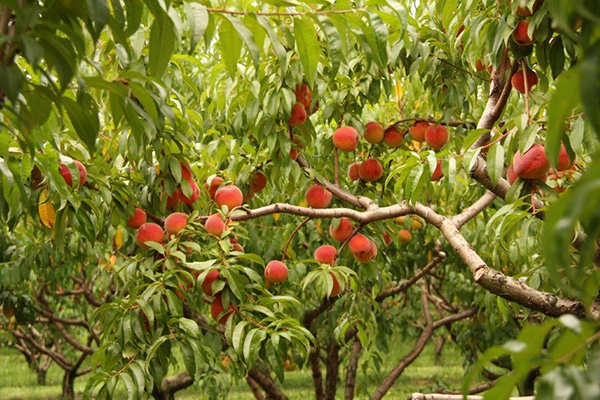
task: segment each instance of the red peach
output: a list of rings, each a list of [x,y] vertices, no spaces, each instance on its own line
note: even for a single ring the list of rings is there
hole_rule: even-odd
[[[167,197],[166,203],[168,208],[175,208],[180,202],[180,197],[181,191],[180,189],[176,189],[171,196]]]
[[[345,152],[351,152],[356,150],[360,137],[357,130],[349,126],[345,126],[338,129],[334,132],[332,139],[334,146],[338,149]]]
[[[224,309],[221,298],[221,294],[219,292],[211,304],[211,314],[212,318],[220,324],[226,324],[228,319],[232,315],[235,308],[231,303],[229,306],[229,311],[220,318],[219,317],[222,313]]]
[[[207,274],[204,279],[201,286],[202,290],[206,295],[211,296],[213,295],[212,286],[213,282],[220,278],[220,274],[218,269],[214,269]]]
[[[293,106],[292,110],[291,115],[288,121],[289,124],[293,126],[297,126],[302,124],[306,121],[307,117],[307,113],[305,108],[303,104],[301,103],[297,103]]]
[[[220,237],[227,228],[226,224],[221,218],[220,214],[214,213],[206,220],[205,224],[205,228],[209,234],[216,235],[214,236]]]
[[[229,211],[233,210],[234,208],[239,207],[243,204],[243,195],[241,191],[236,185],[231,185],[222,187],[216,192],[214,201],[221,207],[224,205],[228,207]]]
[[[79,186],[83,186],[87,179],[87,169],[82,163],[77,160],[72,160],[77,169],[79,173]],[[73,178],[71,172],[68,167],[64,164],[60,164],[60,173],[63,177],[68,186],[73,186]]]
[[[514,172],[520,177],[524,179],[540,179],[549,171],[549,162],[545,152],[545,148],[540,144],[535,144],[521,156],[520,150],[514,155],[513,164]]]
[[[349,248],[351,252],[355,255],[364,255],[368,254],[371,250],[371,243],[369,239],[365,236],[361,234],[357,234],[352,237],[348,243]]]
[[[564,145],[564,144],[561,143],[561,145],[559,153],[557,165],[557,169],[558,171],[562,171],[570,169],[574,165],[574,161],[571,161],[571,160],[567,151]]]
[[[485,65],[481,59],[477,59],[476,62],[476,71],[478,72],[485,71],[487,69]]]
[[[275,260],[269,262],[265,268],[264,272],[266,281],[272,283],[278,283],[282,282],[286,280],[289,272],[287,266],[282,262]]]
[[[312,184],[306,192],[305,199],[309,207],[320,209],[328,207],[332,200],[332,194],[328,190],[321,186],[317,184]]]
[[[379,161],[375,159],[367,159],[360,164],[358,168],[359,175],[361,179],[369,182],[373,182],[378,180],[382,177],[383,173],[383,169]]]
[[[315,260],[323,264],[328,264],[333,265],[336,254],[336,248],[330,245],[323,245],[316,249],[314,255]]]
[[[291,148],[289,153],[290,157],[293,161],[296,161],[298,158],[298,150],[295,148]]]
[[[426,122],[422,121],[421,122],[417,122],[415,125],[410,128],[409,127],[409,132],[414,141],[423,142],[425,141],[425,132],[429,127],[430,124]]]
[[[331,276],[333,280],[333,284],[329,297],[334,297],[338,296],[341,292],[341,288],[338,280],[335,274],[331,272]]]
[[[523,94],[526,92],[525,87],[525,80],[523,71],[524,70],[520,69],[512,76],[511,81],[512,86],[519,92]],[[538,78],[536,73],[530,69],[526,69],[527,83],[527,92],[531,91],[533,86],[537,85],[538,81]]]
[[[522,17],[528,17],[532,15],[537,11],[543,2],[543,0],[536,0],[532,8],[519,6],[516,11],[516,14]]]
[[[184,193],[182,189],[180,189],[180,193],[179,196],[181,200],[185,203],[190,205],[196,202],[198,199],[200,195],[200,190],[196,183],[194,181],[190,181],[188,182],[192,190],[192,192],[191,197],[188,198]]]
[[[146,242],[154,242],[162,244],[164,239],[164,233],[162,228],[158,225],[154,223],[143,223],[139,228],[136,234],[136,241],[142,248],[146,249],[150,246],[147,246]]]
[[[438,181],[444,176],[442,168],[442,161],[440,160],[438,160],[436,167],[432,175],[430,180],[433,182],[436,181]]]
[[[309,110],[312,102],[312,95],[308,86],[306,83],[296,85],[295,94],[296,101],[300,103],[304,106],[307,111]]]
[[[521,20],[513,32],[512,37],[516,44],[520,46],[527,46],[532,44],[535,40],[535,34],[533,33],[531,37],[528,35],[529,21],[527,20]]]
[[[348,173],[349,177],[351,181],[355,181],[359,179],[359,167],[361,163],[359,162],[355,162],[349,166]]]
[[[394,126],[390,126],[385,129],[384,136],[384,143],[389,147],[395,148],[400,146],[403,143],[404,135],[399,129]]]
[[[132,228],[136,229],[146,222],[147,218],[145,211],[139,208],[135,208],[134,215],[129,218],[127,222],[127,225]]]
[[[332,238],[338,242],[342,242],[346,240],[353,232],[353,228],[352,224],[348,218],[342,217],[336,229],[334,231],[334,223],[330,224],[329,232]]]
[[[259,171],[260,172],[255,172],[250,175],[250,191],[253,193],[257,193],[261,191],[265,188],[267,181],[266,177],[263,173]]]
[[[169,215],[165,220],[165,229],[168,234],[176,234],[186,227],[187,223],[187,215],[180,212],[176,212]]]
[[[447,129],[442,125],[437,125],[431,124],[428,128],[425,133],[425,139],[429,146],[436,150],[439,149],[449,142],[449,135]]]
[[[510,184],[512,185],[517,179],[518,177],[514,170],[514,165],[512,164],[508,167],[507,172],[507,179],[509,183]]]
[[[224,179],[220,177],[213,175],[211,175],[204,184],[204,187],[209,191],[210,197],[213,201],[214,200],[216,192],[224,181]]]
[[[376,144],[381,142],[384,138],[384,130],[383,126],[379,123],[375,121],[369,121],[365,126],[364,137],[366,141],[372,144]]]
[[[180,163],[182,170],[182,179],[183,179],[189,182],[190,181],[194,179],[193,173],[190,167],[190,166],[183,162],[180,162]]]
[[[386,231],[383,235],[383,239],[385,244],[388,246],[392,243],[392,239],[391,235],[387,232]]]
[[[370,262],[377,254],[377,248],[374,242],[370,241],[369,240],[370,246],[369,250],[366,254],[356,253],[353,254],[356,260],[360,262],[365,263]]]
[[[409,242],[411,239],[411,235],[410,231],[406,230],[400,230],[398,233],[398,239],[402,242]]]

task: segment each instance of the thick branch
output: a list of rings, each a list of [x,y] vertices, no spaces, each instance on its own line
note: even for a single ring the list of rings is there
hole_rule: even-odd
[[[413,393],[409,398],[409,400],[481,400],[485,399],[481,396],[467,396],[463,397],[463,395],[436,394],[429,394]],[[511,397],[507,400],[535,400],[535,396],[526,396],[522,397]]]
[[[496,195],[492,192],[488,190],[484,195],[470,206],[464,209],[461,213],[456,215],[452,218],[452,222],[460,229],[463,225],[476,216],[486,208],[496,199]]]
[[[335,400],[335,396],[336,392],[338,375],[339,371],[339,353],[340,347],[335,340],[332,340],[329,347],[328,356],[327,354],[326,371],[325,400]]]
[[[257,382],[253,380],[250,376],[246,376],[246,381],[256,400],[264,400],[265,398],[261,391],[261,389]]]
[[[268,399],[279,400],[288,400],[288,397],[277,387],[272,379],[267,375],[262,372],[256,368],[248,370],[248,375],[261,386],[261,388],[266,392]]]
[[[173,377],[164,378],[161,383],[161,392],[164,394],[172,394],[180,390],[187,388],[193,384],[193,380],[187,371]]]
[[[17,331],[13,331],[13,334],[29,343],[36,349],[40,352],[50,357],[64,370],[68,371],[72,368],[72,363],[61,354],[55,351],[48,349],[44,346],[39,345],[34,339],[21,330]]]

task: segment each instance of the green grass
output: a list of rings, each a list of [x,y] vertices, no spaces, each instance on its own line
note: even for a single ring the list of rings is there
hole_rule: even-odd
[[[412,365],[408,367],[389,392],[385,399],[406,399],[412,392],[430,392],[441,383],[452,388],[459,388],[465,372],[461,365],[462,360],[455,348],[448,344],[445,348],[441,363],[434,362],[432,347],[428,346],[422,354]],[[0,399],[46,400],[60,398],[61,390],[62,371],[55,364],[49,369],[46,386],[37,385],[35,374],[30,371],[23,357],[18,351],[10,349],[0,349]],[[370,368],[366,374],[359,368],[357,380],[357,393],[363,393],[356,398],[367,398],[366,391],[372,392],[386,375],[397,360],[408,350],[408,346],[399,345],[396,352],[391,353],[384,361],[385,366],[381,372]],[[314,398],[310,369],[306,368],[286,373],[285,383],[280,385],[291,400],[305,400]],[[228,399],[237,400],[254,398],[244,382],[233,383]],[[199,388],[193,386],[177,394],[177,399],[199,399],[204,398]],[[343,388],[345,369],[341,367],[340,372],[341,380],[338,389],[337,398],[343,398]],[[76,380],[76,392],[80,395],[85,385],[85,377]]]

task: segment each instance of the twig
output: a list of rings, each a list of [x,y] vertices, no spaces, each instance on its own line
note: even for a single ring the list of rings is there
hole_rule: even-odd
[[[238,15],[251,15],[274,16],[298,16],[311,15],[315,14],[317,15],[340,14],[357,13],[366,10],[363,8],[354,9],[332,10],[326,10],[310,12],[273,12],[251,11],[243,11],[226,9],[212,8],[207,7],[206,10],[210,13],[216,13]]]
[[[284,262],[286,257],[287,251],[292,239],[296,234],[307,222],[311,220],[311,217],[309,217],[305,219],[292,231],[283,249],[282,260],[280,261]]]
[[[466,73],[472,76],[490,83],[490,79],[480,76],[469,71],[463,68],[451,63],[444,59],[438,56],[433,56],[442,62],[456,69]]]
[[[521,62],[523,78],[524,78],[525,94],[525,105],[528,124],[530,121],[530,113],[529,94],[529,90],[527,74],[527,68],[524,60],[522,58]]]

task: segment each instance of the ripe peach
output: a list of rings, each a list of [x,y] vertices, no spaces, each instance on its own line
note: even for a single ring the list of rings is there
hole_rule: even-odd
[[[411,239],[411,235],[410,231],[403,229],[405,230],[400,230],[398,233],[398,239],[402,242],[409,242]]]
[[[359,175],[361,179],[369,182],[373,182],[378,180],[382,177],[383,173],[383,169],[379,161],[375,159],[367,159],[360,164],[358,168]]]
[[[384,136],[384,143],[389,147],[395,148],[400,146],[403,142],[404,137],[404,133],[394,126],[390,126],[385,129]]]
[[[370,246],[369,251],[365,254],[357,253],[353,253],[354,256],[357,261],[364,263],[370,262],[377,254],[377,248],[374,242],[370,241],[369,240]]]
[[[476,71],[478,72],[485,71],[487,69],[485,65],[481,59],[477,59],[476,62]]]
[[[82,163],[77,160],[72,160],[77,169],[79,173],[79,186],[83,186],[87,179],[87,169]],[[71,172],[68,167],[64,164],[60,164],[60,173],[63,177],[68,186],[73,186],[73,178]]]
[[[526,92],[525,87],[525,80],[522,69],[520,69],[512,76],[511,81],[512,86],[519,92],[524,94]],[[536,73],[530,69],[526,69],[527,83],[527,92],[531,91],[533,86],[535,86],[538,82],[538,78]]]
[[[227,228],[226,224],[221,218],[220,214],[214,213],[206,220],[205,224],[205,228],[209,234],[216,235],[214,236],[220,237]]]
[[[341,292],[341,288],[338,280],[335,274],[331,272],[331,276],[333,281],[333,285],[330,294],[329,292],[329,297],[334,297],[338,296]]]
[[[516,11],[516,15],[523,17],[528,17],[532,15],[537,11],[543,2],[543,0],[536,0],[532,8],[519,6]]]
[[[383,235],[383,239],[386,246],[388,246],[392,243],[392,239],[391,235],[387,232],[386,231]]]
[[[366,141],[372,144],[376,144],[381,142],[384,138],[384,130],[383,126],[379,123],[375,121],[369,121],[365,126],[364,137]]]
[[[184,300],[184,294],[187,290],[187,288],[181,283],[177,284],[179,285],[180,290],[176,290],[175,292],[178,297],[182,303]]]
[[[220,274],[218,269],[214,269],[206,275],[201,285],[202,290],[206,295],[211,296],[213,295],[212,286],[213,282],[220,278]]]
[[[302,124],[306,121],[307,117],[307,113],[305,108],[303,104],[298,102],[294,105],[292,109],[290,119],[289,117],[288,123],[293,126],[297,126]]]
[[[300,103],[304,106],[307,111],[309,110],[312,102],[312,95],[308,86],[306,83],[296,85],[295,94],[296,101]]]
[[[296,161],[298,158],[298,151],[297,149],[292,147],[289,154],[291,159],[294,161]]]
[[[181,191],[180,189],[176,189],[171,196],[167,197],[166,203],[168,208],[175,208],[180,202],[180,197]]]
[[[136,241],[142,248],[146,249],[150,246],[146,246],[146,242],[154,242],[162,244],[164,239],[164,233],[162,228],[158,225],[154,223],[143,223],[139,228],[136,234]]]
[[[332,194],[328,190],[321,186],[317,184],[312,184],[306,192],[305,199],[309,207],[320,209],[328,207],[332,200]]]
[[[233,250],[235,251],[242,252],[243,254],[244,250],[244,249],[240,244],[236,243],[233,246]]]
[[[210,197],[213,201],[214,200],[216,192],[224,181],[224,179],[220,177],[213,175],[211,175],[204,184],[204,187],[209,191]]]
[[[440,160],[438,160],[436,167],[436,168],[433,173],[430,180],[433,182],[436,181],[438,181],[444,176],[442,168],[442,161]]]
[[[509,183],[510,184],[512,185],[517,179],[518,177],[514,170],[514,165],[512,164],[508,167],[507,172],[507,179]]]
[[[146,222],[147,218],[145,211],[139,208],[135,208],[134,215],[129,218],[127,222],[127,225],[132,228],[136,229]]]
[[[355,162],[349,166],[348,173],[349,177],[351,181],[355,181],[359,179],[359,168],[361,164],[360,162]]]
[[[183,162],[180,162],[180,163],[182,170],[182,179],[183,179],[189,182],[190,181],[192,181],[194,177],[191,169],[190,166]]]
[[[185,203],[190,205],[194,203],[198,200],[200,194],[200,190],[196,183],[194,181],[190,181],[188,182],[192,190],[192,192],[191,197],[188,198],[184,193],[182,189],[180,189],[180,193],[179,196],[181,200]]]
[[[528,34],[529,22],[528,20],[521,20],[513,32],[512,37],[516,44],[520,46],[527,46],[532,44],[535,40],[535,35],[533,32],[531,38]]]
[[[520,150],[514,155],[513,164],[514,172],[520,177],[524,179],[541,179],[545,175],[546,175],[549,169],[549,162],[545,152],[545,148],[540,144],[535,144],[521,156]]]
[[[425,132],[429,127],[430,124],[426,122],[420,121],[422,122],[418,122],[410,128],[409,127],[409,132],[414,141],[423,142],[425,141]]]
[[[323,245],[316,249],[314,255],[315,260],[323,264],[329,264],[333,266],[336,253],[336,248],[330,245]]]
[[[417,217],[413,217],[412,221],[411,222],[412,228],[416,230],[421,228],[423,224],[422,223]]]
[[[212,318],[220,324],[226,324],[231,315],[232,315],[235,308],[231,303],[229,306],[229,311],[219,318],[224,309],[222,302],[221,294],[219,292],[216,296],[211,304],[211,314]]]
[[[255,172],[250,175],[250,191],[253,193],[257,193],[261,191],[265,188],[267,182],[266,177],[263,173],[259,171],[260,172]]]
[[[429,146],[436,150],[442,148],[449,140],[449,135],[447,129],[442,125],[437,125],[431,124],[427,129],[425,133],[425,139]]]
[[[230,211],[235,208],[241,206],[243,203],[243,195],[241,191],[236,185],[231,185],[222,187],[216,192],[214,201],[221,207],[226,205]]]
[[[266,281],[272,283],[278,283],[282,282],[286,280],[289,272],[287,266],[282,262],[275,260],[269,262],[265,268],[264,272]]]
[[[342,217],[336,229],[334,231],[334,223],[330,224],[329,232],[332,238],[338,242],[342,242],[346,240],[353,232],[353,228],[352,224],[348,218]]]
[[[561,143],[558,160],[557,167],[557,171],[562,171],[570,169],[574,165],[574,161],[571,161],[571,160],[568,153],[565,148],[564,144]]]
[[[349,248],[353,255],[364,255],[368,254],[371,250],[371,241],[365,236],[361,234],[357,234],[352,237],[348,243]]]
[[[187,215],[180,212],[176,212],[169,215],[165,220],[165,229],[168,234],[176,234],[187,226]]]
[[[357,130],[349,126],[345,126],[338,129],[334,132],[332,139],[334,146],[338,149],[345,152],[351,152],[356,150],[360,137]]]

